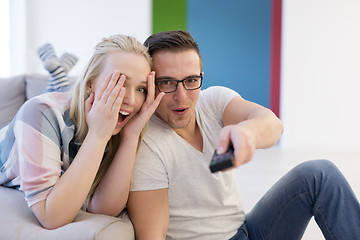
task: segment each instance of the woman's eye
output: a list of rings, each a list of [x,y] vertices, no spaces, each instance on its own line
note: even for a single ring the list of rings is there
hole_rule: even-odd
[[[136,90],[139,92],[145,94],[147,94],[147,89],[145,87],[141,87]]]

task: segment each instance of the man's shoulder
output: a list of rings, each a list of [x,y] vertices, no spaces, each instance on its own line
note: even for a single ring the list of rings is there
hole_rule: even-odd
[[[147,124],[144,138],[145,140],[148,139],[155,139],[164,138],[165,136],[169,136],[173,130],[164,122],[154,114],[153,114]]]
[[[236,96],[239,96],[239,94],[233,90],[229,88],[221,86],[211,86],[201,91],[198,100],[196,107],[197,112],[198,111],[217,111],[220,109],[222,113],[223,110],[231,99]]]
[[[229,94],[233,95],[234,94],[238,94],[233,90],[227,87],[223,86],[211,86],[205,89],[202,89],[200,93],[200,96],[218,96],[220,94]]]

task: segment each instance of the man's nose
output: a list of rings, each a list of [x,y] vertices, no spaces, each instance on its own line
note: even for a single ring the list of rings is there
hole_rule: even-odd
[[[181,100],[185,98],[187,93],[187,91],[184,87],[182,82],[179,82],[176,90],[174,93],[174,99]]]

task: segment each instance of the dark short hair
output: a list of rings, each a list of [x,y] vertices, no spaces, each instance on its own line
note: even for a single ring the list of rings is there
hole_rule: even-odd
[[[196,51],[200,59],[200,66],[202,70],[202,60],[200,52],[198,45],[193,38],[190,33],[185,31],[178,30],[176,31],[166,31],[157,33],[150,36],[145,40],[144,45],[147,47],[150,54],[152,57],[156,53],[161,51],[182,52],[180,51],[192,50]]]

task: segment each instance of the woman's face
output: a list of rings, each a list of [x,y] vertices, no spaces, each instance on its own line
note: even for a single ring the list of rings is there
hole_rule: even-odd
[[[95,93],[95,97],[100,88],[101,82],[105,80],[109,74],[112,74],[115,70],[119,71],[121,75],[125,75],[126,79],[123,87],[125,87],[125,96],[121,105],[117,123],[112,135],[115,135],[119,133],[124,126],[140,109],[146,98],[147,90],[147,78],[151,70],[148,62],[145,57],[139,54],[122,52],[123,51],[116,51],[107,55],[102,71],[96,79],[91,84],[91,91]]]

